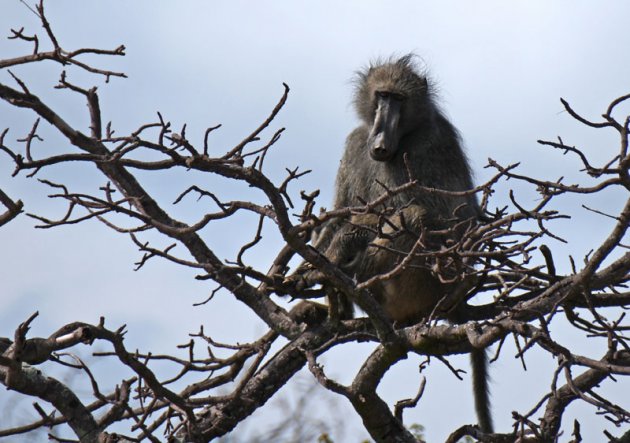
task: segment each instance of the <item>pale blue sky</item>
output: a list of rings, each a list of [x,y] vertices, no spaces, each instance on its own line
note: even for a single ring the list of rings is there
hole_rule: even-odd
[[[346,136],[357,122],[350,105],[352,73],[376,57],[415,52],[423,59],[436,83],[443,108],[461,132],[479,183],[490,173],[482,168],[489,156],[505,164],[522,161],[521,171],[543,178],[576,177],[577,162],[540,146],[535,141],[560,136],[569,143],[577,143],[601,163],[618,148],[611,134],[580,127],[564,112],[558,98],[564,97],[586,116],[596,119],[612,99],[630,91],[630,64],[627,60],[629,3],[622,1],[396,1],[263,1],[133,1],[88,2],[75,0],[48,1],[48,16],[65,49],[87,46],[112,48],[124,43],[128,56],[92,60],[100,67],[128,72],[128,80],[113,79],[107,86],[99,78],[71,70],[69,79],[85,85],[98,84],[104,116],[121,135],[154,118],[158,110],[178,128],[188,122],[187,136],[199,144],[206,126],[224,124],[211,138],[211,152],[221,154],[262,122],[282,93],[282,81],[291,87],[289,101],[272,128],[288,128],[266,162],[268,171],[279,183],[286,167],[300,166],[314,170],[292,190],[321,188],[320,206],[331,202],[334,176]],[[251,340],[265,328],[227,294],[198,309],[190,305],[205,298],[212,285],[195,281],[192,273],[156,260],[139,273],[131,271],[140,255],[128,239],[96,223],[44,231],[32,229],[33,222],[22,216],[0,230],[2,249],[0,335],[11,336],[15,327],[34,310],[41,311],[32,331],[45,335],[66,322],[81,320],[95,322],[104,314],[112,325],[129,324],[128,346],[167,352],[203,323],[218,340]],[[424,423],[429,441],[443,441],[455,424],[474,421],[468,380],[459,382],[437,362],[432,362],[425,397],[416,410],[405,413],[409,423]],[[533,406],[551,382],[521,371],[507,351],[493,368],[496,423],[507,432],[513,408],[525,412]],[[81,97],[50,89],[62,68],[49,63],[11,68],[73,124],[87,128],[87,112]],[[607,221],[579,208],[581,201],[566,199],[560,206],[575,213],[573,221],[555,226],[576,244],[562,250],[581,256],[606,234]],[[45,199],[50,190],[32,179],[10,178],[12,167],[6,156],[0,156],[0,188],[25,202],[26,210],[53,217],[66,209]],[[166,206],[191,182],[214,188],[224,198],[243,196],[247,190],[210,177],[140,175]],[[416,393],[418,356],[397,366],[384,380],[381,392],[391,404]],[[75,165],[43,171],[39,177],[71,184],[74,190],[94,191],[105,182],[91,167]],[[234,249],[255,222],[243,220],[243,225],[225,224],[204,231],[223,258],[234,257]],[[8,35],[10,26],[42,33],[34,16],[17,0],[1,0],[0,35]],[[364,346],[350,351],[339,349],[324,358],[327,370],[347,382],[367,351]],[[25,135],[35,117],[0,102],[0,128],[11,127],[8,142]],[[249,259],[263,268],[281,246],[276,236],[269,235],[264,246]],[[64,150],[68,146],[42,125],[46,143],[36,146],[35,156]],[[594,421],[592,410],[583,425],[584,441],[597,441],[605,421]],[[4,58],[30,52],[29,45],[1,39],[0,57]],[[601,210],[614,210],[621,202],[612,192],[588,203]],[[192,222],[199,207],[191,201],[173,209],[177,216]],[[512,183],[501,183],[495,205],[503,203]],[[358,429],[360,421],[349,411],[350,429]],[[9,73],[0,72],[0,82],[12,84]],[[532,204],[534,194],[523,192],[523,202]],[[466,370],[468,364],[463,358],[453,360]],[[548,369],[552,362],[540,358],[540,365]],[[348,431],[344,441],[360,440]],[[350,409],[342,399],[339,407]]]

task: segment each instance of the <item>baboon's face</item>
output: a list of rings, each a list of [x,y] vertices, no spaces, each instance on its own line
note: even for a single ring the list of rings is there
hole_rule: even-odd
[[[367,146],[370,157],[377,161],[388,161],[396,155],[400,145],[401,138],[421,125],[428,114],[430,103],[427,92],[427,79],[417,74],[408,65],[397,63],[391,63],[372,68],[366,73],[359,91],[360,97],[357,101],[358,112],[370,127]]]

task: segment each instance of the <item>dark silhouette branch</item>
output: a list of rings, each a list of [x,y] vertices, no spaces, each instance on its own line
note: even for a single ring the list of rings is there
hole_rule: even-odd
[[[313,214],[319,191],[294,193],[289,188],[311,170],[290,167],[279,180],[265,172],[268,153],[276,147],[284,128],[271,129],[288,99],[288,85],[266,119],[236,145],[210,156],[209,138],[221,125],[205,128],[200,146],[187,134],[186,124],[177,133],[163,115],[128,134],[116,134],[102,112],[96,87],[82,87],[69,81],[73,68],[108,78],[125,74],[97,68],[81,60],[83,55],[124,56],[124,46],[111,50],[90,49],[63,50],[40,2],[36,9],[46,36],[40,37],[12,29],[12,39],[33,44],[33,53],[0,62],[0,68],[51,60],[64,66],[57,88],[84,98],[88,106],[89,132],[78,130],[13,73],[17,88],[0,83],[0,98],[13,107],[29,109],[37,117],[30,131],[11,146],[5,129],[0,136],[0,152],[14,164],[14,176],[24,172],[29,178],[53,165],[95,165],[105,184],[96,191],[74,192],[72,183],[41,182],[54,190],[50,197],[66,205],[66,213],[56,220],[28,207],[43,228],[75,225],[92,219],[128,237],[142,255],[136,263],[138,270],[154,258],[197,271],[199,280],[213,280],[215,288],[206,302],[220,290],[230,293],[269,327],[258,339],[242,344],[219,344],[201,328],[180,345],[186,356],[170,352],[129,351],[124,344],[124,326],[112,331],[103,324],[69,323],[45,338],[28,336],[33,316],[18,327],[12,337],[0,338],[0,383],[24,396],[39,398],[31,423],[0,430],[1,438],[68,424],[81,441],[103,441],[112,425],[128,427],[131,439],[205,442],[227,434],[270,399],[306,365],[322,387],[348,399],[374,441],[418,441],[402,423],[402,411],[422,401],[422,390],[391,408],[376,391],[382,379],[392,366],[412,353],[435,358],[459,376],[461,371],[449,362],[449,356],[476,351],[499,342],[498,358],[508,334],[517,341],[516,357],[521,359],[534,348],[557,359],[551,387],[528,412],[514,412],[511,432],[484,433],[476,426],[458,424],[446,441],[454,442],[466,436],[489,442],[554,441],[563,432],[562,421],[571,402],[584,402],[619,427],[630,423],[627,405],[615,405],[596,389],[609,378],[630,375],[628,324],[624,310],[630,302],[629,197],[621,210],[612,213],[591,209],[592,214],[615,221],[609,232],[579,264],[571,256],[572,271],[558,269],[565,257],[563,232],[555,232],[555,222],[576,215],[555,209],[559,195],[602,195],[609,190],[630,191],[628,140],[629,118],[618,120],[613,115],[630,94],[613,100],[599,122],[588,121],[562,100],[565,110],[581,124],[599,130],[613,130],[620,136],[619,145],[599,167],[586,151],[562,141],[538,141],[542,146],[578,157],[589,181],[566,184],[563,179],[532,178],[517,162],[506,167],[489,158],[488,167],[496,171],[488,181],[466,192],[423,186],[405,162],[408,182],[396,187],[380,183],[379,196],[356,205]],[[414,247],[406,251],[385,242],[374,247],[395,257],[392,268],[359,281],[309,244],[310,235],[331,222],[361,228],[352,217],[370,215],[379,222],[367,230],[376,238],[391,240],[414,233]],[[430,271],[443,284],[459,288],[445,295],[425,320],[413,325],[392,324],[371,291],[410,270]],[[259,191],[256,198],[226,199],[219,189],[194,185],[176,190],[174,205],[195,194],[202,203],[192,223],[174,218],[168,205],[145,187],[138,172],[160,174],[173,169],[217,176]],[[418,235],[399,211],[387,207],[390,201],[412,190],[419,195],[465,198],[480,195],[482,215],[480,223],[456,223],[436,230],[424,225]],[[347,387],[328,376],[317,359],[333,348],[367,340],[375,347]],[[93,356],[130,369],[134,376],[106,388],[90,368],[90,361],[64,355],[75,347],[108,342],[114,349]],[[256,228],[236,238],[233,260],[221,260],[205,237],[217,221],[234,220],[236,213],[254,219]],[[302,300],[290,311],[275,296],[289,295],[296,299],[322,298],[333,290],[351,297],[368,318],[341,319],[325,306]],[[605,338],[604,358],[594,358],[561,341],[551,333],[558,324],[575,328],[590,337]],[[63,365],[85,377],[91,387],[91,404],[69,386],[44,374],[38,367],[44,363]],[[44,140],[37,134],[41,118],[68,142],[66,153],[39,157],[33,148]],[[282,237],[268,271],[247,264],[250,254],[260,249],[269,230]],[[296,254],[315,272],[322,287],[306,288],[286,275]],[[24,205],[0,190],[0,226],[16,219]],[[531,205],[516,192],[501,189],[509,180],[537,192],[540,198]],[[493,209],[493,193],[506,194],[506,206]],[[165,363],[175,368],[165,377],[154,366]],[[475,304],[474,297],[483,294],[493,297],[483,305]],[[428,240],[433,237],[452,239],[435,246]],[[581,439],[578,422],[572,427],[575,441]],[[145,232],[151,231],[161,240],[146,240]],[[53,49],[40,51],[44,39]],[[459,207],[448,213],[456,218]]]

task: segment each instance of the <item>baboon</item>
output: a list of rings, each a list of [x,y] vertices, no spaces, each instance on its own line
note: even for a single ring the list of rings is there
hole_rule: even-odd
[[[377,62],[358,74],[354,102],[361,124],[348,136],[344,153],[337,173],[334,209],[361,205],[375,200],[389,190],[416,180],[420,186],[449,191],[466,191],[473,188],[470,167],[462,149],[458,132],[441,111],[435,101],[433,88],[426,75],[415,66],[413,54],[399,58]],[[314,246],[348,273],[360,281],[394,268],[400,256],[396,254],[385,254],[386,247],[373,231],[364,227],[355,231],[341,220],[333,220],[323,225],[313,242]],[[416,208],[415,220],[431,220],[431,227],[450,232],[450,241],[456,240],[463,234],[465,222],[475,223],[479,219],[480,209],[475,195],[453,196],[424,190],[417,186],[390,196],[376,211],[398,211],[405,215],[405,208]],[[406,323],[418,321],[427,315],[445,293],[453,288],[441,284],[436,276],[424,266],[410,266],[388,283],[374,289],[373,293],[392,320]],[[493,431],[489,408],[487,362],[485,350],[474,350],[471,354],[475,402],[480,428],[487,433]],[[391,242],[400,251],[409,252],[418,237],[405,236]],[[457,323],[457,315],[446,318]],[[350,302],[343,303],[343,296],[341,305],[351,306]]]

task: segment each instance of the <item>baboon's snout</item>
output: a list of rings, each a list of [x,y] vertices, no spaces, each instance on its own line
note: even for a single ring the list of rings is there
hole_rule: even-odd
[[[370,155],[374,160],[379,161],[386,161],[391,157],[393,153],[393,149],[389,147],[385,136],[382,131],[375,136],[371,142],[369,151]]]

